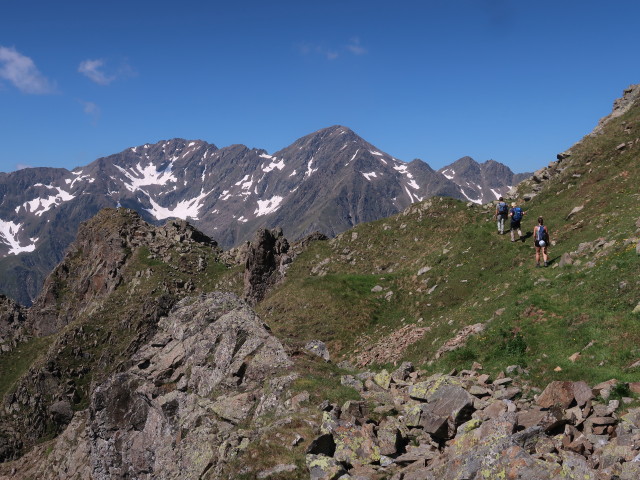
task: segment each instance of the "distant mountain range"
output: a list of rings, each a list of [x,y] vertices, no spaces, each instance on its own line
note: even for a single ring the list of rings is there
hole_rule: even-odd
[[[296,239],[317,230],[331,237],[361,222],[371,221],[398,213],[414,202],[437,195],[484,203],[494,200],[530,174],[514,174],[507,166],[491,160],[481,164],[467,156],[436,172],[422,160],[403,162],[380,150],[344,126],[333,126],[308,135],[274,154],[240,145],[220,148],[200,140],[175,139],[134,147],[75,169],[31,168],[0,175],[0,291],[28,306],[38,293],[46,275],[61,259],[65,249],[74,238],[79,224],[95,215],[101,208],[121,206],[136,210],[149,222],[158,223],[174,217],[186,219],[227,248],[249,239],[258,227],[282,226],[288,238]]]

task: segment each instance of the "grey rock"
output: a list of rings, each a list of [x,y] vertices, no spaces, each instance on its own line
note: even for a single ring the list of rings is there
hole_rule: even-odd
[[[327,347],[322,341],[318,340],[311,340],[305,345],[304,349],[308,352],[321,358],[327,362],[331,361],[330,360],[330,355]]]

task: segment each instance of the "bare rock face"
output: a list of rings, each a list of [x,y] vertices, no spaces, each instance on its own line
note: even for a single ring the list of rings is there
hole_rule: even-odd
[[[29,323],[33,334],[37,336],[48,335],[57,331],[80,314],[88,314],[97,309],[102,301],[123,282],[123,272],[134,250],[143,245],[148,247],[153,256],[161,259],[172,245],[180,243],[186,246],[195,243],[208,244],[215,248],[216,244],[209,238],[195,229],[184,220],[170,221],[161,228],[146,223],[134,210],[121,209],[103,209],[96,217],[80,225],[76,241],[70,247],[64,259],[46,280],[41,293],[29,311]]]
[[[248,302],[254,304],[263,299],[267,291],[281,276],[284,266],[291,262],[291,258],[287,253],[289,249],[289,245],[280,228],[270,230],[263,228],[257,231],[248,248],[245,265],[244,282],[244,294]]]
[[[0,295],[0,352],[10,351],[15,347],[17,343],[24,340],[24,323],[26,316],[25,310],[13,300],[3,295]]]
[[[153,479],[221,479],[221,469],[238,455],[247,444],[259,437],[262,416],[266,414],[288,415],[284,395],[290,395],[288,387],[297,376],[288,371],[292,363],[280,342],[271,335],[260,319],[246,303],[233,294],[216,292],[180,300],[168,315],[159,321],[157,331],[119,371],[95,386],[87,409],[75,413],[64,431],[53,441],[44,446],[37,445],[24,456],[8,464],[0,464],[0,478],[58,480],[62,478],[78,480]],[[68,413],[66,405],[56,403],[53,409],[60,416]]]
[[[130,369],[113,376],[95,389],[89,409],[90,455],[93,479],[133,478],[164,478],[198,478],[211,469],[216,470],[225,460],[228,452],[220,448],[226,438],[232,438],[230,449],[237,448],[243,437],[234,436],[235,426],[251,419],[256,411],[265,412],[261,405],[266,399],[262,386],[264,381],[290,365],[290,361],[279,341],[268,332],[260,320],[248,306],[232,294],[214,293],[196,298],[187,298],[180,302],[169,316],[160,321],[158,333],[134,356]]]
[[[41,295],[30,309],[23,309],[9,300],[0,301],[0,349],[9,350],[30,338],[41,337],[44,350],[40,359],[13,384],[0,405],[0,462],[17,458],[47,437],[61,433],[72,420],[76,412],[85,408],[89,401],[92,383],[101,381],[134,353],[156,330],[158,320],[166,315],[177,301],[195,289],[194,284],[201,280],[195,276],[205,268],[205,263],[216,261],[218,252],[216,244],[183,221],[171,221],[161,227],[152,226],[142,220],[137,213],[126,209],[105,209],[81,227],[77,240],[71,246],[64,259],[48,278]],[[161,267],[171,270],[161,274]]]

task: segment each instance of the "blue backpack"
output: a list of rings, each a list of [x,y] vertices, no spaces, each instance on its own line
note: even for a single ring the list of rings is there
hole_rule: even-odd
[[[541,241],[547,241],[546,228],[545,226],[541,225],[538,226],[537,234],[537,238],[538,242]]]
[[[504,202],[500,202],[498,205],[498,214],[502,215],[506,215],[508,212],[508,207],[506,203]]]
[[[521,220],[523,216],[523,212],[521,208],[519,207],[514,207],[513,210],[512,219],[515,221],[519,221]]]

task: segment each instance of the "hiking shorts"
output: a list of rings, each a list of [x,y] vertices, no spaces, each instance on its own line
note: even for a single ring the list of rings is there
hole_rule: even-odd
[[[519,220],[513,220],[512,218],[511,223],[511,229],[513,230],[517,229],[521,229],[521,221]]]
[[[534,240],[534,246],[537,248],[546,248],[548,247],[548,243],[544,246],[546,247],[540,247],[539,242],[539,240]]]

